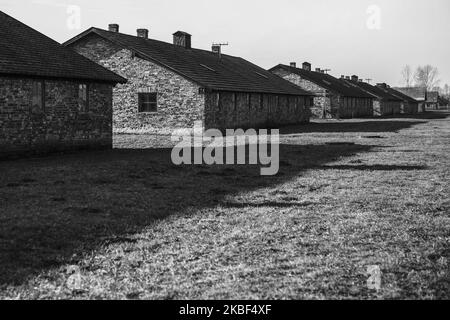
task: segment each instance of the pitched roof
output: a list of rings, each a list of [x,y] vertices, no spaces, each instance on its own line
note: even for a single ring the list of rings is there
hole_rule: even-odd
[[[115,32],[108,31],[97,28],[91,28],[63,44],[69,46],[88,35],[95,34],[133,52],[139,57],[156,63],[175,72],[207,89],[224,91],[266,93],[295,95],[314,95],[308,92],[277,76],[241,58],[223,54],[219,56],[213,52],[194,48],[188,49],[168,43],[151,39],[147,39]]]
[[[390,87],[387,87],[386,90],[391,94],[401,99],[410,103],[418,103],[418,101],[411,97],[401,92]]]
[[[52,78],[65,79],[90,80],[112,83],[118,83],[127,82],[125,79],[67,48],[19,21],[0,11],[0,75],[26,76]]]
[[[340,79],[340,81],[353,85],[369,93],[377,98],[377,99],[393,101],[402,101],[402,99],[398,97],[393,95],[387,91],[377,86],[370,85],[369,83],[364,82],[360,81],[356,81],[345,79]]]
[[[395,87],[394,89],[401,92],[406,95],[420,101],[425,101],[426,97],[426,89],[421,87]]]
[[[269,70],[272,71],[280,68],[284,70],[298,75],[314,83],[319,86],[336,93],[347,97],[351,97],[374,98],[370,95],[364,91],[356,87],[347,84],[332,76],[328,74],[313,71],[309,71],[304,69],[293,67],[286,65],[280,64],[274,67]]]

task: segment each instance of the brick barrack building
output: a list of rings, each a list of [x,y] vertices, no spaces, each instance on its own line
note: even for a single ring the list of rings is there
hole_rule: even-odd
[[[419,102],[416,100],[408,96],[403,93],[392,88],[388,85],[385,83],[381,83],[376,86],[380,87],[386,91],[390,94],[399,98],[402,102],[401,101],[401,106],[400,113],[403,114],[417,114],[419,111]]]
[[[347,76],[347,77],[342,76],[340,81],[361,89],[372,95],[375,99],[373,101],[373,116],[391,116],[396,115],[401,113],[401,108],[403,99],[393,95],[386,90],[384,85],[380,85],[374,86],[368,83],[364,82],[357,76],[353,75],[352,77]]]
[[[395,90],[402,93],[407,96],[415,100],[418,104],[418,113],[422,113],[425,112],[426,108],[427,94],[427,89],[423,87],[394,87]]]
[[[303,63],[302,68],[297,68],[294,62],[289,65],[290,66],[281,64],[270,69],[270,71],[304,89],[312,92],[316,95],[312,112],[315,117],[322,118],[345,118],[368,117],[373,115],[372,102],[373,96],[360,89],[342,82],[338,79],[326,73],[321,69],[311,70],[311,64],[307,62]]]
[[[64,44],[70,48],[126,78],[128,82],[123,85],[118,85],[114,92],[114,128],[117,132],[128,133],[155,133],[168,134],[173,130],[179,128],[192,128],[195,121],[202,121],[205,129],[214,128],[222,129],[245,128],[254,128],[309,122],[312,94],[241,58],[223,54],[220,50],[220,46],[214,46],[212,51],[203,50],[192,48],[191,37],[188,33],[179,31],[173,34],[173,44],[148,38],[148,29],[137,29],[137,36],[119,33],[119,25],[111,24],[108,31],[92,27]]]
[[[39,153],[80,148],[112,148],[112,130],[111,126],[112,110],[112,88],[117,83],[125,83],[125,79],[83,57],[0,11],[0,157],[27,153]]]

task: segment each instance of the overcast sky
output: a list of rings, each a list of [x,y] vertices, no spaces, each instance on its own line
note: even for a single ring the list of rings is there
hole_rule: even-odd
[[[414,67],[425,64],[431,64],[439,68],[441,84],[450,83],[450,0],[291,0],[98,0],[0,0],[0,9],[59,42],[63,42],[92,26],[107,28],[108,23],[119,23],[121,32],[135,34],[137,28],[149,28],[151,38],[172,42],[172,33],[180,29],[193,35],[193,46],[209,50],[212,42],[229,42],[229,46],[223,49],[225,53],[243,57],[265,68],[281,63],[310,61],[314,67],[329,68],[334,76],[356,74],[364,78],[371,78],[375,82],[386,82],[393,86],[400,85],[402,65],[409,64]],[[77,23],[77,8],[80,8],[80,24]]]

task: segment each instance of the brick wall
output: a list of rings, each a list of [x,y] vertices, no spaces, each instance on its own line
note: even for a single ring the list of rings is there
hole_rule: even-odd
[[[33,79],[0,77],[0,157],[5,155],[27,153],[42,153],[82,148],[112,148],[112,85],[89,83],[89,112],[81,113],[78,106],[78,82],[49,80],[45,80],[45,105],[43,110],[32,108],[32,91]]]
[[[132,52],[121,48],[112,43],[97,36],[91,36],[76,43],[72,47],[79,53],[119,74],[129,81],[125,84],[120,84],[115,87],[113,97],[113,128],[116,133],[146,133],[171,134],[173,130],[180,128],[192,128],[195,121],[203,121],[203,117],[205,102],[205,95],[199,93],[200,87],[177,74],[152,62],[133,56]],[[138,113],[138,92],[158,92],[158,111],[153,113]]]
[[[303,89],[313,92],[318,96],[314,98],[314,106],[310,109],[314,118],[347,118],[373,116],[372,99],[349,97],[344,97],[329,91],[308,80],[307,80],[296,74],[294,74],[282,69],[275,69],[273,72],[279,76],[295,84]]]
[[[301,88],[316,94],[313,106],[311,106],[311,116],[314,118],[323,118],[332,117],[333,109],[339,108],[337,106],[333,106],[331,101],[330,96],[325,88],[319,86],[312,82],[302,78],[299,75],[288,72],[282,69],[277,69],[272,72],[279,76],[295,84]],[[333,101],[336,102],[336,100]]]
[[[407,102],[403,102],[401,106],[401,113],[406,114],[411,114],[413,115],[418,113],[419,106],[418,103]]]
[[[229,129],[238,128],[258,128],[273,127],[285,125],[305,123],[309,122],[310,114],[310,105],[308,97],[250,93],[214,92],[206,93],[205,120],[205,128]]]

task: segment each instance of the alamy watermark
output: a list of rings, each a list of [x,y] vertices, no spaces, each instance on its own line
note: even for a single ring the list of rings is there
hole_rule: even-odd
[[[381,8],[377,5],[372,5],[367,8],[366,14],[367,13],[368,14],[368,18],[366,22],[366,25],[369,30],[381,30]]]
[[[272,176],[277,174],[279,170],[279,130],[272,130],[268,135],[268,130],[264,129],[257,132],[255,129],[249,129],[245,131],[242,129],[226,129],[225,137],[219,129],[211,129],[204,131],[202,122],[198,120],[195,124],[193,129],[179,129],[174,131],[171,137],[171,141],[178,144],[172,149],[171,158],[174,165],[191,164],[200,165],[204,164],[209,165],[261,165],[260,174],[264,176]]]
[[[68,16],[66,24],[68,29],[71,30],[80,30],[81,28],[81,9],[79,6],[75,5],[68,5],[66,11],[66,12]]]

